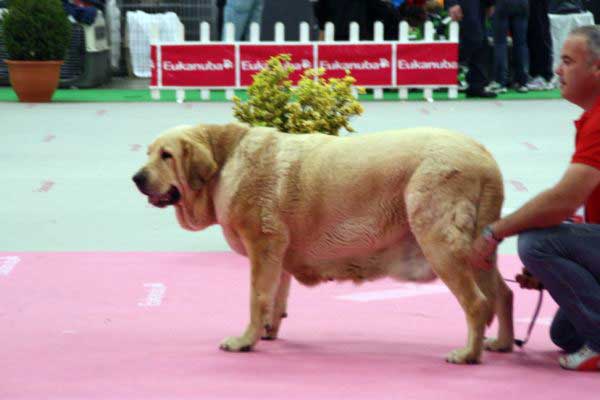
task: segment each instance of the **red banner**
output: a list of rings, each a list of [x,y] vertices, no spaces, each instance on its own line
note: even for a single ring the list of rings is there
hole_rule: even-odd
[[[418,43],[404,44],[388,42],[384,43],[351,43],[269,44],[207,44],[203,43],[185,44],[165,44],[151,47],[151,87],[223,88],[246,87],[252,85],[252,76],[261,70],[272,55],[290,53],[295,71],[291,76],[292,82],[297,83],[301,73],[315,65],[314,47],[317,51],[316,65],[326,69],[325,78],[345,76],[345,71],[349,70],[359,86],[385,87],[404,86],[452,86],[457,84],[458,64],[458,43]],[[396,60],[392,59],[395,45]],[[239,83],[235,80],[239,75]],[[236,45],[239,49],[236,55]]]
[[[235,65],[235,48],[233,44],[225,45],[195,44],[193,45],[175,45],[161,46],[160,51],[162,74],[162,79],[159,83],[163,86],[180,87],[234,87],[236,83],[235,76],[236,72]]]
[[[458,43],[424,43],[419,45],[411,44],[397,44],[396,51],[397,76],[396,83],[398,86],[407,85],[457,85],[458,63]]]
[[[245,44],[240,44],[239,60],[240,74],[240,82],[241,86],[250,86],[253,81],[253,75],[261,71],[266,65],[266,61],[272,56],[280,54],[290,54],[291,58],[290,64],[293,66],[295,71],[289,77],[295,85],[298,82],[302,73],[306,70],[314,67],[313,44],[297,45],[281,45],[273,44],[267,45]]]
[[[345,70],[349,70],[354,78],[356,78],[356,85],[363,86],[393,86],[392,63],[392,45],[388,43],[386,44],[318,44],[318,67],[326,69],[325,78],[335,77],[336,78],[345,76]]]

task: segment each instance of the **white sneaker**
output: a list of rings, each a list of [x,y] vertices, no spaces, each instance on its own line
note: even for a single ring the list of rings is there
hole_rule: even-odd
[[[515,87],[515,91],[519,93],[528,93],[529,91],[529,90],[528,86],[524,85],[518,85],[518,83]]]
[[[553,89],[552,85],[548,82],[542,77],[541,76],[537,76],[531,80],[527,83],[527,88],[530,90],[537,91],[548,90]]]
[[[493,81],[485,88],[486,91],[491,92],[498,94],[501,93],[506,93],[508,89],[497,82]]]
[[[563,356],[559,357],[559,363],[562,368],[570,370],[583,371],[600,371],[600,353],[596,352],[588,347],[586,344],[579,351]]]

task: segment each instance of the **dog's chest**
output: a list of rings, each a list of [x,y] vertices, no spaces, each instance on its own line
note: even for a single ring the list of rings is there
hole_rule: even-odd
[[[214,204],[216,217],[218,222],[222,229],[225,238],[229,246],[237,253],[245,256],[247,253],[242,241],[239,236],[231,227],[231,206],[235,193],[236,188],[226,184],[224,185],[221,180],[215,189]],[[233,183],[235,186],[235,181]]]

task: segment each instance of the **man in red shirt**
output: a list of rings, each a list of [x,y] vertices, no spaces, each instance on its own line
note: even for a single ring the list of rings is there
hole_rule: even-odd
[[[491,258],[503,238],[518,234],[518,253],[525,267],[548,291],[559,306],[551,328],[551,337],[555,344],[564,349],[568,354],[559,358],[560,367],[573,370],[600,370],[600,25],[575,28],[564,43],[561,56],[562,61],[556,71],[560,78],[560,88],[564,98],[583,108],[584,113],[576,123],[575,151],[568,168],[559,183],[536,196],[516,211],[484,228],[481,234],[474,242],[470,262],[476,267],[485,269],[490,268]],[[581,205],[585,206],[585,224],[564,223]]]

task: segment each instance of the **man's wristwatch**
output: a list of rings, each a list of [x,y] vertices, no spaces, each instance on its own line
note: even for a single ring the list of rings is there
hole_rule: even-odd
[[[483,228],[481,235],[489,242],[493,242],[496,246],[497,245],[502,242],[503,239],[496,236],[490,225],[488,225]]]

